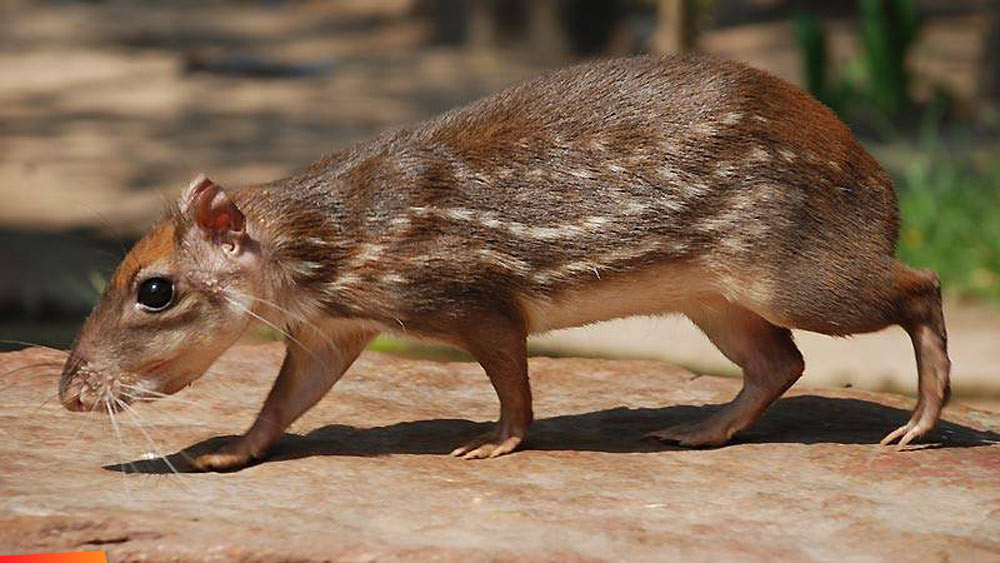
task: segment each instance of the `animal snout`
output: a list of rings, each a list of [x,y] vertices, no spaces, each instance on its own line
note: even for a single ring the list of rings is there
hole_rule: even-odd
[[[64,367],[59,384],[59,398],[64,407],[71,411],[88,411],[93,410],[96,403],[96,395],[82,373],[88,360],[75,351],[70,354]]]
[[[83,398],[83,394],[80,390],[73,393],[65,393],[60,396],[63,406],[68,410],[78,412],[92,411],[95,403],[85,404]]]

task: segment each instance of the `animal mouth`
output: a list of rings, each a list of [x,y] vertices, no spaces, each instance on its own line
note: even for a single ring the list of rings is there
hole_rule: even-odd
[[[134,377],[128,375],[110,376],[92,371],[85,365],[77,367],[76,371],[71,373],[68,380],[60,390],[60,399],[64,407],[68,410],[76,412],[109,411],[113,413],[121,411],[134,401],[141,398],[142,389]]]
[[[129,371],[127,375],[109,377],[90,371],[85,364],[77,364],[60,390],[60,401],[67,410],[78,412],[108,411],[112,414],[124,410],[130,403],[152,401],[177,392],[191,383],[193,378],[187,373],[170,373],[173,363],[171,358],[148,361]]]
[[[105,406],[110,409],[117,411],[132,401],[132,397],[117,385],[105,383],[95,386],[90,382],[85,380],[78,380],[70,383],[62,396],[61,401],[64,407],[68,410],[76,412],[90,412],[98,410]]]
[[[62,400],[62,404],[67,410],[75,412],[86,412],[91,411],[96,403],[92,403],[88,405],[85,405],[80,391],[75,393],[67,394]]]

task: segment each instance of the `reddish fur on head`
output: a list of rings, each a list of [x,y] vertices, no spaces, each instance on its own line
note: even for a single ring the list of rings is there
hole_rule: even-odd
[[[222,188],[201,174],[184,192],[177,207],[136,244],[121,263],[101,299],[88,318],[73,347],[62,376],[59,393],[63,403],[73,410],[88,410],[115,406],[115,401],[126,401],[179,390],[201,375],[221,353],[238,338],[249,322],[259,279],[259,247],[246,230],[246,218]],[[141,285],[154,278],[169,284],[172,296],[167,306],[156,311],[139,303]]]

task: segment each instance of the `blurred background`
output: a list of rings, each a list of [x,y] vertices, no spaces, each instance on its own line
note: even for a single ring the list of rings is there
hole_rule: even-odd
[[[936,269],[944,280],[957,401],[1000,411],[1000,26],[1000,0],[432,0],[34,1],[4,0],[0,5],[0,337],[0,350],[17,348],[29,342],[66,348],[121,256],[198,171],[223,184],[232,186],[284,176],[333,150],[396,125],[418,121],[547,69],[597,57],[689,51],[714,53],[764,68],[803,87],[834,108],[895,177],[903,214],[900,254],[909,264]],[[737,375],[737,371],[684,319],[633,319],[552,334],[532,341],[534,354],[668,359],[702,373]],[[912,350],[901,329],[846,340],[797,334],[808,365],[801,385],[848,386],[913,393],[916,381]],[[442,359],[463,359],[455,352],[384,338],[373,346],[390,352]],[[256,330],[248,339],[268,339],[277,336]]]

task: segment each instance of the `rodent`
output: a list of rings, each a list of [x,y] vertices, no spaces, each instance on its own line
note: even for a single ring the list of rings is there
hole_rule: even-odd
[[[796,87],[758,69],[712,57],[645,57],[601,61],[563,69],[532,79],[421,124],[394,130],[334,153],[291,177],[229,191],[201,175],[185,190],[178,203],[126,256],[74,342],[60,381],[60,397],[67,409],[84,410],[176,392],[196,379],[258,318],[287,333],[287,355],[257,420],[244,436],[195,461],[204,470],[234,469],[262,457],[293,421],[325,395],[377,332],[392,331],[462,346],[481,364],[500,398],[500,417],[494,430],[451,452],[467,458],[496,457],[519,447],[533,418],[526,355],[528,334],[634,315],[684,313],[744,372],[744,387],[733,401],[706,419],[654,432],[649,437],[695,447],[721,445],[754,422],[804,371],[790,328],[842,336],[901,325],[913,340],[919,375],[919,400],[910,420],[882,440],[905,445],[933,428],[949,395],[949,367],[938,278],[931,272],[911,269],[894,258],[899,225],[897,200],[889,177],[830,110]]]

